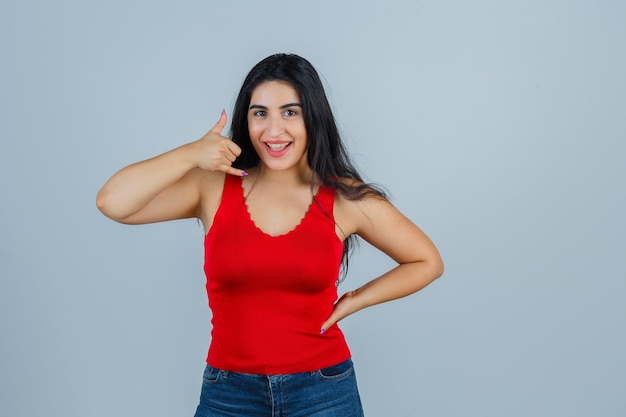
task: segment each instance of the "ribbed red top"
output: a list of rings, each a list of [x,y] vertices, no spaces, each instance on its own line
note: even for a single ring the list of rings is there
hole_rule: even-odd
[[[212,315],[212,338],[207,360],[213,367],[238,372],[261,374],[275,374],[305,372],[327,367],[348,359],[351,355],[339,326],[333,326],[323,335],[319,334],[321,324],[330,314],[337,297],[337,282],[344,243],[336,235],[333,216],[334,190],[322,185],[300,224],[293,230],[283,235],[272,237],[256,227],[249,214],[244,199],[241,178],[227,175],[221,202],[211,228],[205,238],[205,259],[206,287]]]

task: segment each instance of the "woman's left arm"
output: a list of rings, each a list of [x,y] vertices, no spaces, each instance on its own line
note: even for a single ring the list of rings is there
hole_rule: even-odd
[[[322,333],[331,326],[345,317],[366,307],[407,296],[420,290],[443,274],[443,262],[437,249],[428,236],[398,210],[386,199],[379,197],[367,197],[359,201],[342,200],[335,208],[335,218],[342,228],[358,235],[396,261],[399,265],[386,273],[355,290],[346,293],[336,303],[332,314],[322,325]]]

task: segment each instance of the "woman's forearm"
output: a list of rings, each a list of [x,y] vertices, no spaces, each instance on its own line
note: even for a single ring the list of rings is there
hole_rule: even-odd
[[[443,266],[442,262],[436,260],[428,261],[414,262],[402,264],[379,277],[367,283],[358,289],[354,291],[355,303],[355,307],[359,310],[374,305],[404,297],[414,293],[422,289],[443,274]]]
[[[404,263],[357,289],[344,294],[335,305],[332,314],[322,325],[321,332],[323,333],[332,325],[350,315],[365,308],[378,304],[407,296],[421,290],[443,274],[443,265],[442,260],[438,257],[428,261],[424,261]]]

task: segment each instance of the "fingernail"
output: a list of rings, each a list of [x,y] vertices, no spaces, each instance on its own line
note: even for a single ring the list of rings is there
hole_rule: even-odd
[[[242,171],[241,176],[243,177],[248,176],[248,173],[246,171]]]
[[[326,329],[324,328],[323,327],[320,331],[320,335],[322,335],[326,333]]]

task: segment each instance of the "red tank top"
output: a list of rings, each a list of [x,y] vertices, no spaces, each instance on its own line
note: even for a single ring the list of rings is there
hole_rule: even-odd
[[[322,185],[300,224],[290,232],[274,237],[257,228],[250,217],[244,199],[240,177],[226,175],[222,199],[211,227],[205,238],[205,259],[206,287],[212,315],[212,338],[207,361],[213,367],[238,372],[261,374],[276,374],[312,371],[339,363],[349,358],[350,353],[342,333],[336,324],[323,335],[319,334],[321,325],[330,314],[337,297],[337,282],[344,243],[336,235],[333,214],[335,192],[330,188]]]

